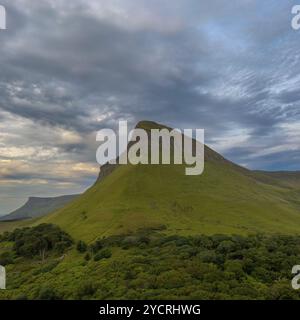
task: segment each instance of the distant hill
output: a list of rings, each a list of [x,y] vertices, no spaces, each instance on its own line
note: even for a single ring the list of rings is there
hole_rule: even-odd
[[[298,171],[276,171],[272,172],[262,171],[253,171],[257,178],[262,180],[266,182],[275,183],[279,185],[291,188],[300,188],[300,172]]]
[[[0,221],[9,221],[22,220],[31,218],[35,218],[43,216],[58,209],[60,209],[75,199],[79,195],[66,195],[68,196],[63,196],[50,198],[46,198],[30,197],[28,200],[23,206],[7,215],[0,218]]]
[[[101,168],[101,172],[95,185],[68,205],[52,214],[42,218],[38,223],[45,222],[57,224],[76,238],[90,241],[98,237],[125,233],[142,228],[159,228],[164,226],[169,234],[179,233],[184,235],[195,234],[213,234],[217,233],[234,234],[250,234],[259,232],[292,234],[300,232],[300,191],[298,181],[299,173],[271,173],[251,171],[227,160],[219,154],[206,146],[205,151],[205,172],[199,176],[185,176],[185,165],[106,165]],[[155,128],[163,128],[164,126],[151,122],[145,121],[139,123],[138,127],[148,130]]]

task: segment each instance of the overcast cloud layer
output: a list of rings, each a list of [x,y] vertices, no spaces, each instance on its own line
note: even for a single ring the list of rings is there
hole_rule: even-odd
[[[146,119],[181,128],[205,128],[206,142],[229,159],[253,169],[284,170],[300,170],[300,150],[299,146],[300,126],[300,33],[291,28],[291,9],[295,1],[247,0],[211,0],[207,1],[191,0],[50,0],[46,1],[28,0],[1,1],[7,10],[8,30],[0,32],[0,213],[4,214],[21,204],[29,195],[48,196],[81,192],[92,183],[97,175],[95,132],[103,127],[114,127],[118,120],[129,120],[132,126],[138,120]]]

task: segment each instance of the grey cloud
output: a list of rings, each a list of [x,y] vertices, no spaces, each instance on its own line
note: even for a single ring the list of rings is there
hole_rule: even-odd
[[[61,163],[67,160],[95,165],[95,132],[104,127],[116,127],[118,119],[128,119],[131,125],[142,119],[156,120],[175,127],[201,127],[206,129],[206,141],[213,145],[222,138],[230,140],[235,131],[238,136],[243,128],[247,134],[247,139],[238,147],[230,143],[221,151],[230,159],[254,168],[271,169],[298,168],[299,153],[294,150],[269,156],[250,157],[260,148],[271,148],[286,143],[288,137],[280,129],[280,124],[300,120],[299,107],[299,34],[290,28],[290,11],[293,1],[274,4],[274,1],[210,1],[139,1],[135,0],[109,1],[42,1],[17,0],[13,2],[4,1],[9,15],[9,32],[0,33],[1,48],[0,63],[1,72],[0,82],[0,117],[9,127],[0,139],[0,148],[29,146],[37,151],[42,145],[48,158],[42,159],[25,158],[28,164],[42,165],[48,169],[55,160]],[[9,173],[1,178],[28,182],[31,178],[49,180],[49,188],[42,187],[44,193],[53,193],[52,188],[58,191],[59,172],[49,174],[20,171],[14,175]],[[58,138],[62,141],[51,140],[51,135],[37,134],[35,126],[55,132],[65,129],[66,135],[81,136],[81,142]],[[92,175],[80,173],[72,178],[65,177],[66,181],[85,188]],[[18,187],[18,194],[27,193],[29,189]],[[55,155],[49,152],[57,147]],[[37,187],[31,186],[29,190],[34,191]]]

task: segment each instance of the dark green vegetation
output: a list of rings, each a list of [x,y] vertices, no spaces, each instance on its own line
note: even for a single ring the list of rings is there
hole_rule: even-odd
[[[12,258],[13,256],[17,257],[32,258],[39,257],[43,262],[48,254],[53,252],[61,254],[68,248],[72,245],[73,241],[69,235],[63,231],[58,227],[54,225],[48,224],[42,224],[32,228],[15,229],[12,233],[7,232],[0,236],[0,241],[5,243],[6,242],[13,243],[12,252],[5,252],[0,255],[0,264],[4,266],[8,264],[5,260],[8,256]],[[4,258],[4,262],[2,259]]]
[[[77,195],[67,195],[69,196],[64,196],[49,198],[44,198],[30,197],[26,203],[20,208],[3,217],[0,218],[0,221],[12,221],[26,219],[35,218],[43,216],[63,207],[79,196]]]
[[[166,235],[160,231],[142,230],[132,234],[113,236],[97,240],[78,253],[78,244],[64,251],[64,256],[57,255],[62,251],[55,249],[57,243],[67,240],[70,246],[70,238],[63,232],[53,226],[44,225],[37,228],[21,230],[4,236],[0,244],[1,259],[11,259],[6,262],[8,278],[8,290],[0,292],[0,298],[7,299],[164,299],[299,299],[299,293],[291,288],[291,268],[300,261],[300,236],[263,236],[265,235],[242,236],[215,235],[211,236],[199,235],[192,236]],[[27,252],[21,254],[16,247],[19,237],[38,234],[41,229],[48,230],[44,239],[51,238],[51,248],[43,261],[37,249],[29,250],[33,253],[29,259]]]

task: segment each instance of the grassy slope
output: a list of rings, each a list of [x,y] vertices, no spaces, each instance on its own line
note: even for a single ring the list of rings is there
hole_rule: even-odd
[[[96,184],[78,199],[65,208],[40,220],[41,222],[56,223],[76,238],[80,238],[93,241],[96,237],[131,231],[141,227],[148,227],[164,224],[168,227],[170,233],[190,234],[201,233],[207,234],[222,233],[231,233],[245,234],[259,232],[265,232],[296,233],[300,232],[300,207],[297,202],[299,191],[263,183],[244,174],[226,162],[222,164],[207,160],[204,174],[200,176],[184,176],[184,166],[122,166],[118,168],[101,182]]]
[[[7,222],[0,222],[0,234],[1,234],[7,231],[11,231],[17,228],[20,228],[30,226],[34,224],[34,223],[38,220],[34,219],[17,221]]]
[[[31,222],[37,224],[42,222],[58,224],[75,238],[91,241],[99,237],[134,231],[139,228],[166,225],[169,233],[179,233],[184,235],[200,233],[207,234],[221,233],[232,234],[246,234],[259,232],[282,233],[291,234],[300,232],[300,183],[296,182],[290,183],[292,177],[288,177],[288,183],[281,176],[268,175],[262,172],[252,172],[228,161],[210,149],[206,148],[205,157],[206,161],[204,175],[196,176],[186,176],[184,171],[185,165],[157,165],[119,166],[114,171],[97,183],[86,192],[70,204],[54,213]],[[30,221],[7,224],[0,223],[0,231],[10,230],[16,226],[29,225]],[[143,122],[138,125],[148,130],[154,127],[162,128],[162,126],[149,122]]]

